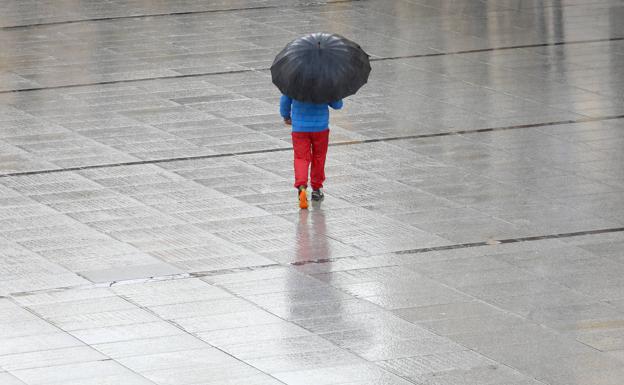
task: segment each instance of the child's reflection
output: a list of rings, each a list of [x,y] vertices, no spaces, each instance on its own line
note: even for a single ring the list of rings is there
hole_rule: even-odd
[[[309,276],[331,270],[329,261],[332,257],[330,245],[328,241],[325,217],[325,212],[313,203],[313,210],[300,210],[297,227],[297,237],[296,254],[294,263],[298,272],[288,275],[289,304],[288,319],[297,323],[302,322],[306,325],[306,320],[322,317],[336,316],[342,313],[342,304],[339,291],[324,279],[318,280]]]
[[[322,262],[326,262],[331,256],[330,248],[327,241],[325,215],[324,211],[319,207],[315,207],[315,209],[310,211],[303,210],[299,212],[299,221],[297,227],[297,250],[295,264],[304,264],[309,261]]]

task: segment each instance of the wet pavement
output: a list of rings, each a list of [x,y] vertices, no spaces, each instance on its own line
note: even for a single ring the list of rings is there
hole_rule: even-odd
[[[624,4],[621,0],[475,1],[392,0],[330,1],[267,0],[205,1],[0,1],[0,384],[5,385],[161,385],[404,385],[622,385],[624,374],[624,27]],[[358,41],[373,59],[370,83],[332,116],[325,202],[300,212],[292,185],[290,134],[278,115],[278,95],[267,70],[275,54],[291,39],[313,30],[337,32]]]

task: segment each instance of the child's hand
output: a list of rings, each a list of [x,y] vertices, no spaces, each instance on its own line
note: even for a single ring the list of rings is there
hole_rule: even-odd
[[[288,125],[292,125],[292,120],[289,118],[285,118],[284,121],[285,124]]]

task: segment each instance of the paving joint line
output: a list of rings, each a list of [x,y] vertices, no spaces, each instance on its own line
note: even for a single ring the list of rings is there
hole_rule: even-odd
[[[166,12],[161,13],[123,16],[119,16],[95,18],[48,22],[8,26],[1,26],[0,31],[5,30],[15,30],[74,24],[82,23],[136,19],[154,18],[159,17],[179,16],[201,14],[236,12],[252,10],[260,10],[281,8],[285,8],[280,5],[267,5],[265,6],[244,7],[234,8],[218,9],[194,11]],[[293,9],[328,5],[357,2],[363,0],[336,0],[323,3],[321,2],[315,2],[307,4],[289,7]]]
[[[490,132],[495,132],[519,129],[543,127],[562,125],[624,119],[624,114],[619,115],[615,115],[596,117],[587,117],[574,120],[567,120],[526,124],[520,125],[506,126],[466,130],[446,131],[448,132],[418,134],[392,137],[364,139],[360,140],[329,143],[329,146],[333,147],[405,140],[441,137],[460,135],[467,135]],[[64,168],[14,172],[10,173],[0,174],[0,178],[16,177],[49,174],[107,168],[122,167],[176,162],[219,158],[240,156],[279,152],[291,151],[293,147],[279,147],[277,148],[204,155],[148,160],[141,160],[107,164],[88,165]]]
[[[508,50],[530,48],[535,48],[556,46],[569,45],[588,44],[604,42],[620,41],[624,40],[624,37],[611,37],[613,38],[596,39],[586,40],[564,41],[529,44],[509,46],[495,47],[476,49],[434,53],[422,54],[407,55],[388,57],[371,58],[371,61],[381,61],[396,60],[429,57],[477,53],[501,51]]]
[[[151,81],[158,80],[179,79],[186,78],[203,77],[234,74],[254,72],[265,71],[269,70],[264,68],[256,69],[249,69],[222,71],[194,74],[186,74],[166,76],[142,78],[126,79],[105,81],[89,83],[81,83],[42,87],[37,87],[18,89],[0,91],[1,94],[40,91],[60,89],[67,89],[85,87],[97,86],[101,85],[120,84]]]
[[[311,264],[320,264],[329,263],[341,260],[370,257],[374,255],[350,256],[299,261],[283,264],[277,263],[262,265],[194,272],[153,277],[96,283],[28,291],[11,293],[0,297],[7,299],[41,293],[47,293],[72,290],[90,289],[132,284],[195,278],[200,278],[218,275],[294,266],[301,266]],[[593,235],[624,232],[624,227],[616,227],[564,233],[560,233],[514,238],[498,239],[476,242],[436,246],[424,248],[395,251],[388,254],[401,255],[407,255],[420,254],[432,252],[468,248],[494,246],[505,244],[529,242],[554,239],[569,238],[580,236]]]
[[[250,10],[262,10],[275,8],[275,6],[256,6],[258,7],[239,8],[221,9],[197,11],[186,11],[149,14],[142,14],[123,16],[106,17],[58,21],[46,22],[20,25],[4,26],[0,27],[0,30],[11,31],[33,28],[50,27],[64,25],[68,25],[93,22],[142,19],[175,16],[179,16],[200,14],[219,13],[232,12]]]
[[[165,76],[114,80],[89,83],[81,83],[16,89],[4,90],[0,90],[0,94],[40,91],[94,86],[101,85],[120,84],[149,81],[157,80],[178,79],[224,75],[257,72],[265,72],[271,69],[264,66],[260,68],[251,68],[236,70],[211,72],[191,74],[185,74]],[[457,55],[487,52],[493,52],[507,50],[527,48],[535,48],[553,46],[587,44],[602,42],[619,41],[624,40],[624,37],[613,37],[615,38],[597,39],[580,41],[541,43],[511,46],[444,52],[384,57],[371,57],[370,61],[375,62],[400,60],[420,58]],[[349,1],[362,1],[360,0],[346,0]]]
[[[487,240],[489,241],[476,242],[437,246],[399,251],[392,253],[396,255],[406,255],[419,254],[431,252],[470,248],[490,246],[495,246],[501,244],[506,244],[546,240],[567,238],[579,236],[605,234],[609,233],[624,232],[624,227],[618,227],[614,228],[610,228],[571,232],[514,238]],[[310,264],[317,264],[328,263],[343,259],[347,259],[352,257],[339,257],[335,258],[328,258],[293,262],[291,265],[296,266],[300,266]]]

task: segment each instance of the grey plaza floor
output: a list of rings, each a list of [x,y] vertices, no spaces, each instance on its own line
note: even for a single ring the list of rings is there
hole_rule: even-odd
[[[0,384],[5,385],[604,385],[624,385],[624,0],[179,0],[0,0]],[[268,69],[276,53],[293,38],[314,31],[337,32],[355,40],[371,55],[373,69],[369,83],[332,116],[325,202],[299,211],[293,184],[290,133],[278,114],[279,91],[272,85]]]

